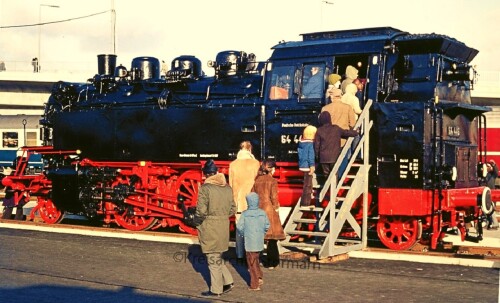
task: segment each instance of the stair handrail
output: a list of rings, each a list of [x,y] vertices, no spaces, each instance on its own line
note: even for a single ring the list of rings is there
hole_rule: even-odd
[[[319,201],[323,201],[330,187],[330,201],[335,201],[344,179],[347,177],[349,170],[358,154],[363,151],[364,171],[366,177],[369,165],[368,164],[368,135],[373,122],[369,120],[369,111],[372,105],[372,100],[369,98],[353,129],[360,129],[359,142],[351,156],[342,175],[339,179],[339,183],[335,177],[343,161],[336,161],[319,195]],[[285,242],[289,241],[291,237],[287,231],[295,229],[297,223],[294,222],[294,219],[298,214],[300,210],[300,197],[289,217],[285,226],[286,238]],[[335,206],[335,202],[329,204],[323,211],[316,224],[319,231],[323,231],[327,224],[325,223],[327,216]],[[344,146],[338,159],[344,159],[351,148],[354,138],[350,136]],[[366,235],[366,225],[367,217],[366,211],[367,205],[367,197],[363,204],[363,227],[362,234]],[[329,246],[333,245],[334,239],[338,236],[332,237],[331,230],[325,242],[330,243]],[[363,241],[364,248],[366,245],[366,236]],[[368,191],[366,183],[364,191]],[[331,248],[327,250],[331,253]],[[330,215],[330,221],[332,220]]]
[[[336,183],[335,177],[351,146],[354,139],[353,137],[349,137],[346,142],[326,181],[321,190],[319,196],[319,201],[323,201],[326,194],[334,181],[335,181],[335,187],[330,188],[331,197],[336,197],[340,188],[339,189],[339,184],[341,185],[346,176],[349,169],[354,161],[355,157],[355,153],[351,154],[351,158],[342,175],[338,178],[341,182]],[[362,141],[367,129],[369,132],[369,127],[366,126],[369,124],[369,110],[372,104],[372,100],[370,98],[366,104],[362,112],[359,116],[357,121],[355,124],[354,129],[360,129],[360,140],[358,145],[361,145],[363,141]],[[337,160],[342,159],[342,162]]]

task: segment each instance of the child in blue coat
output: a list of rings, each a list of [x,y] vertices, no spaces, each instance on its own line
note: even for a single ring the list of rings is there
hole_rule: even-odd
[[[246,251],[246,258],[250,274],[250,285],[249,290],[260,290],[260,287],[263,283],[263,274],[260,266],[259,257],[260,253],[264,248],[264,237],[270,226],[270,222],[265,211],[259,208],[259,197],[257,193],[252,192],[245,196],[248,206],[247,210],[243,211],[236,227],[239,233],[244,239],[244,244]]]
[[[302,137],[298,145],[298,150],[299,170],[304,173],[303,190],[301,201],[301,206],[311,207],[311,200],[313,184],[313,179],[315,172],[315,162],[314,139],[317,129],[317,128],[311,125],[309,125],[304,129]],[[314,206],[312,204],[312,209]]]

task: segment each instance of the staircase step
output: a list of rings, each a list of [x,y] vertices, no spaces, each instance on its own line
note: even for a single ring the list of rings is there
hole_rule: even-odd
[[[322,248],[322,244],[315,244],[304,242],[296,242],[283,241],[279,242],[281,246],[290,247],[304,247],[309,248],[320,249]]]
[[[297,230],[292,230],[294,231],[288,231],[287,233],[291,235],[299,235],[316,236],[327,237],[329,233],[325,232],[305,231]]]
[[[351,186],[346,185],[348,186],[344,185],[339,187],[341,188],[339,189],[346,189],[347,190],[351,188]]]
[[[299,223],[317,223],[318,220],[316,219],[306,219],[300,218],[302,219],[295,219],[292,221]]]
[[[305,207],[303,206],[299,208],[300,211],[305,212],[313,211],[316,212],[320,212],[324,210],[324,208],[320,207],[313,207],[315,208]]]

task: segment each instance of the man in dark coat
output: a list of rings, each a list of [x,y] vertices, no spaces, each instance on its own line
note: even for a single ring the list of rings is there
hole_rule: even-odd
[[[327,178],[336,161],[342,150],[341,143],[341,138],[354,137],[358,135],[357,131],[348,129],[348,130],[343,129],[337,125],[332,125],[330,113],[327,111],[322,111],[319,117],[319,122],[320,126],[315,134],[314,143],[314,147],[315,153],[318,158],[323,171],[324,177]]]
[[[206,255],[208,266],[210,271],[211,283],[210,290],[202,294],[208,296],[218,296],[232,289],[233,285],[233,278],[222,259],[222,253],[228,250],[229,242],[229,218],[235,214],[236,206],[233,197],[233,193],[231,188],[226,182],[225,174],[218,173],[218,169],[213,160],[208,160],[203,167],[203,172],[206,178],[205,183],[199,188],[195,218],[197,224],[198,236],[202,251]]]

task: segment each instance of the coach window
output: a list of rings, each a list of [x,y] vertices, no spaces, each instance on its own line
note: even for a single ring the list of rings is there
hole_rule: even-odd
[[[26,132],[26,145],[29,146],[37,146],[37,133],[35,132]]]
[[[3,147],[6,148],[13,148],[18,147],[18,133],[16,132],[3,132],[2,139],[3,137]]]
[[[304,67],[302,82],[302,99],[322,98],[324,90],[325,83],[324,76],[324,66],[321,64],[305,64]]]
[[[283,100],[290,99],[292,96],[293,87],[294,71],[294,67],[290,66],[281,66],[279,67],[275,67],[272,72],[270,89],[269,96],[269,100]]]

